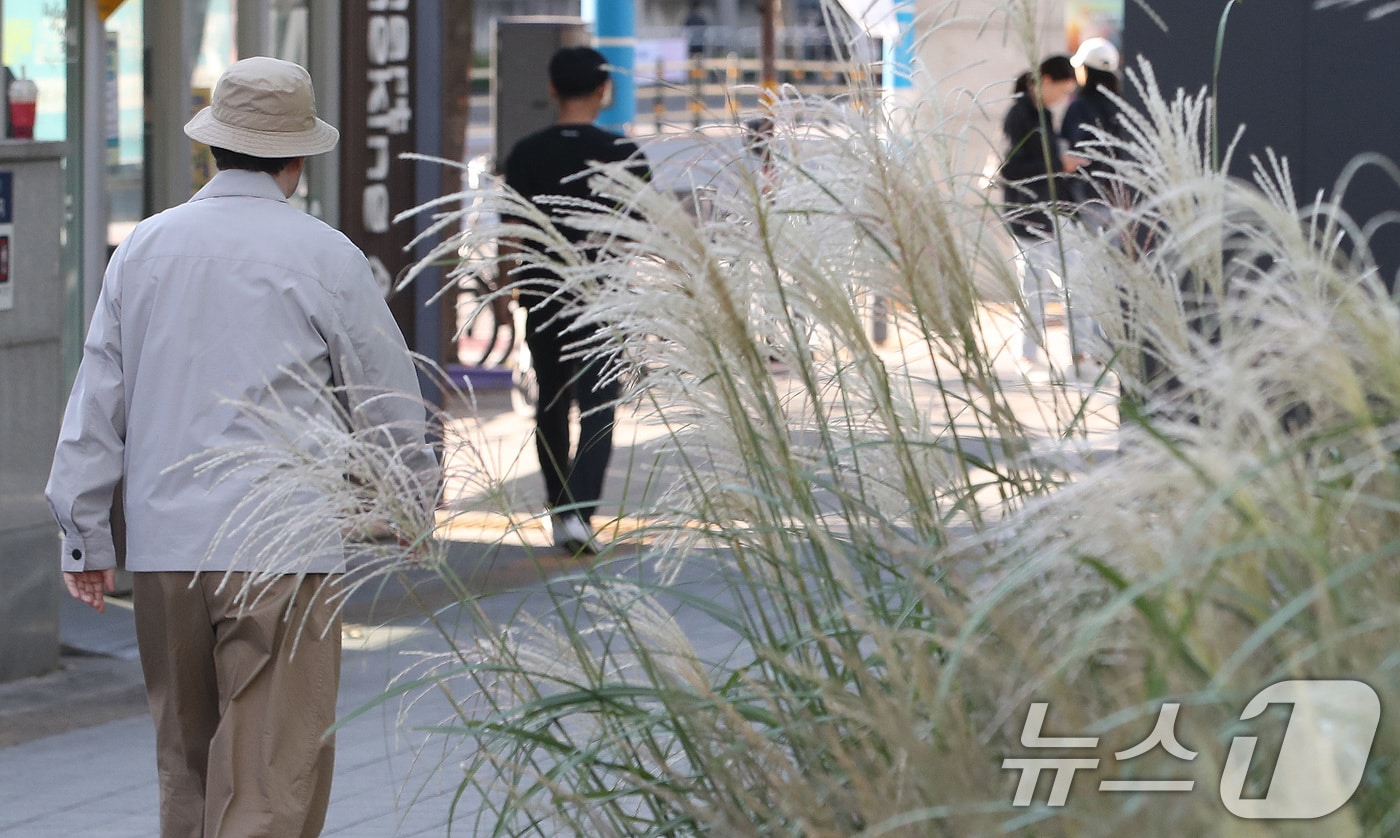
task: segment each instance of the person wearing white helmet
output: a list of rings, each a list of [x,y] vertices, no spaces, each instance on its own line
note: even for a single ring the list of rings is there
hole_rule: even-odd
[[[1103,38],[1095,37],[1084,40],[1070,60],[1076,71],[1079,90],[1067,109],[1060,129],[1066,149],[1066,167],[1075,173],[1066,180],[1070,199],[1076,204],[1075,216],[1086,226],[1101,231],[1111,224],[1110,184],[1102,178],[1111,165],[1102,156],[1112,157],[1112,149],[1102,145],[1103,135],[1121,136],[1119,108],[1114,99],[1120,92],[1119,77],[1120,53],[1113,43]],[[1074,367],[1080,375],[1096,376],[1098,367],[1089,348],[1103,345],[1102,333],[1086,310],[1092,306],[1081,304],[1074,308],[1079,316],[1071,323]],[[1072,277],[1080,263],[1079,258],[1071,254],[1068,272]],[[1066,295],[1074,296],[1075,282],[1066,282]]]
[[[1120,92],[1118,73],[1120,62],[1119,50],[1107,39],[1096,37],[1085,40],[1070,60],[1076,71],[1080,88],[1078,94],[1068,107],[1062,123],[1061,134],[1067,145],[1069,166],[1080,175],[1071,181],[1072,198],[1080,204],[1099,197],[1093,178],[1105,170],[1105,163],[1089,159],[1086,151],[1099,141],[1098,132],[1119,135],[1119,107],[1109,95],[1118,96]]]

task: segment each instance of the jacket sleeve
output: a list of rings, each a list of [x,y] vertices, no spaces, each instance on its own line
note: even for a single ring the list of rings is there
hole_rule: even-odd
[[[126,402],[120,326],[120,290],[124,248],[119,248],[109,264],[84,347],[83,356],[66,408],[46,490],[48,502],[62,533],[61,567],[66,572],[113,569],[117,563],[110,518],[115,487],[123,473],[126,430]]]
[[[335,385],[341,388],[342,404],[347,408],[353,432],[371,431],[376,441],[393,451],[412,472],[417,483],[415,488],[425,512],[430,515],[436,504],[441,469],[426,436],[426,408],[411,354],[363,255],[356,249],[334,293],[337,326],[327,336],[329,356]]]
[[[1116,149],[1103,147],[1101,132],[1116,137],[1122,137],[1119,112],[1116,104],[1101,93],[1082,94],[1071,103],[1066,111],[1062,129],[1062,136],[1071,149],[1094,145],[1101,154],[1115,155]]]
[[[1062,136],[1072,150],[1079,148],[1084,144],[1095,139],[1088,126],[1093,124],[1094,116],[1088,103],[1082,97],[1072,102],[1066,111],[1062,128]]]

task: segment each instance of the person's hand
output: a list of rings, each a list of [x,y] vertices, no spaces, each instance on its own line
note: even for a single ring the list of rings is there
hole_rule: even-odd
[[[115,591],[116,569],[92,570],[64,573],[65,584],[71,596],[91,606],[100,613],[105,612],[105,594]]]
[[[342,534],[351,542],[377,544],[383,547],[392,544],[396,545],[404,561],[410,564],[419,564],[423,553],[423,546],[407,532],[391,521],[385,520],[372,523],[356,530],[347,530]]]
[[[417,545],[416,541],[410,539],[407,534],[401,532],[396,534],[397,545],[402,554],[403,560],[410,565],[417,566],[421,564],[424,557],[424,552],[421,545]]]

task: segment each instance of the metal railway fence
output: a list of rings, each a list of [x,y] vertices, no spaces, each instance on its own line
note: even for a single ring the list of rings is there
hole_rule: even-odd
[[[722,122],[738,122],[742,114],[761,108],[760,59],[732,54],[718,57],[698,56],[682,61],[657,61],[635,66],[638,121],[648,123],[655,131]],[[803,96],[846,97],[859,107],[870,107],[878,100],[881,83],[880,64],[822,59],[779,59],[776,63],[779,85],[792,87]],[[491,94],[492,68],[480,67],[473,70],[473,93],[470,103],[473,126],[490,125],[492,104]]]
[[[723,58],[699,58],[683,62],[656,61],[651,67],[637,67],[638,115],[649,112],[657,130],[676,125],[697,127],[721,114],[729,121],[738,121],[742,112],[760,107],[762,92],[760,85],[761,60],[741,57],[731,54]],[[793,87],[804,96],[849,97],[859,106],[869,106],[877,99],[880,82],[879,68],[863,64],[823,60],[781,59],[776,62],[778,85]]]

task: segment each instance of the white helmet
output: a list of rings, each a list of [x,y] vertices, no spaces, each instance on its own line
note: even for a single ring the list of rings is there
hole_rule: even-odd
[[[1112,73],[1118,71],[1120,60],[1120,52],[1109,40],[1099,37],[1093,37],[1082,42],[1074,55],[1071,59],[1071,63],[1076,67],[1086,67]]]

